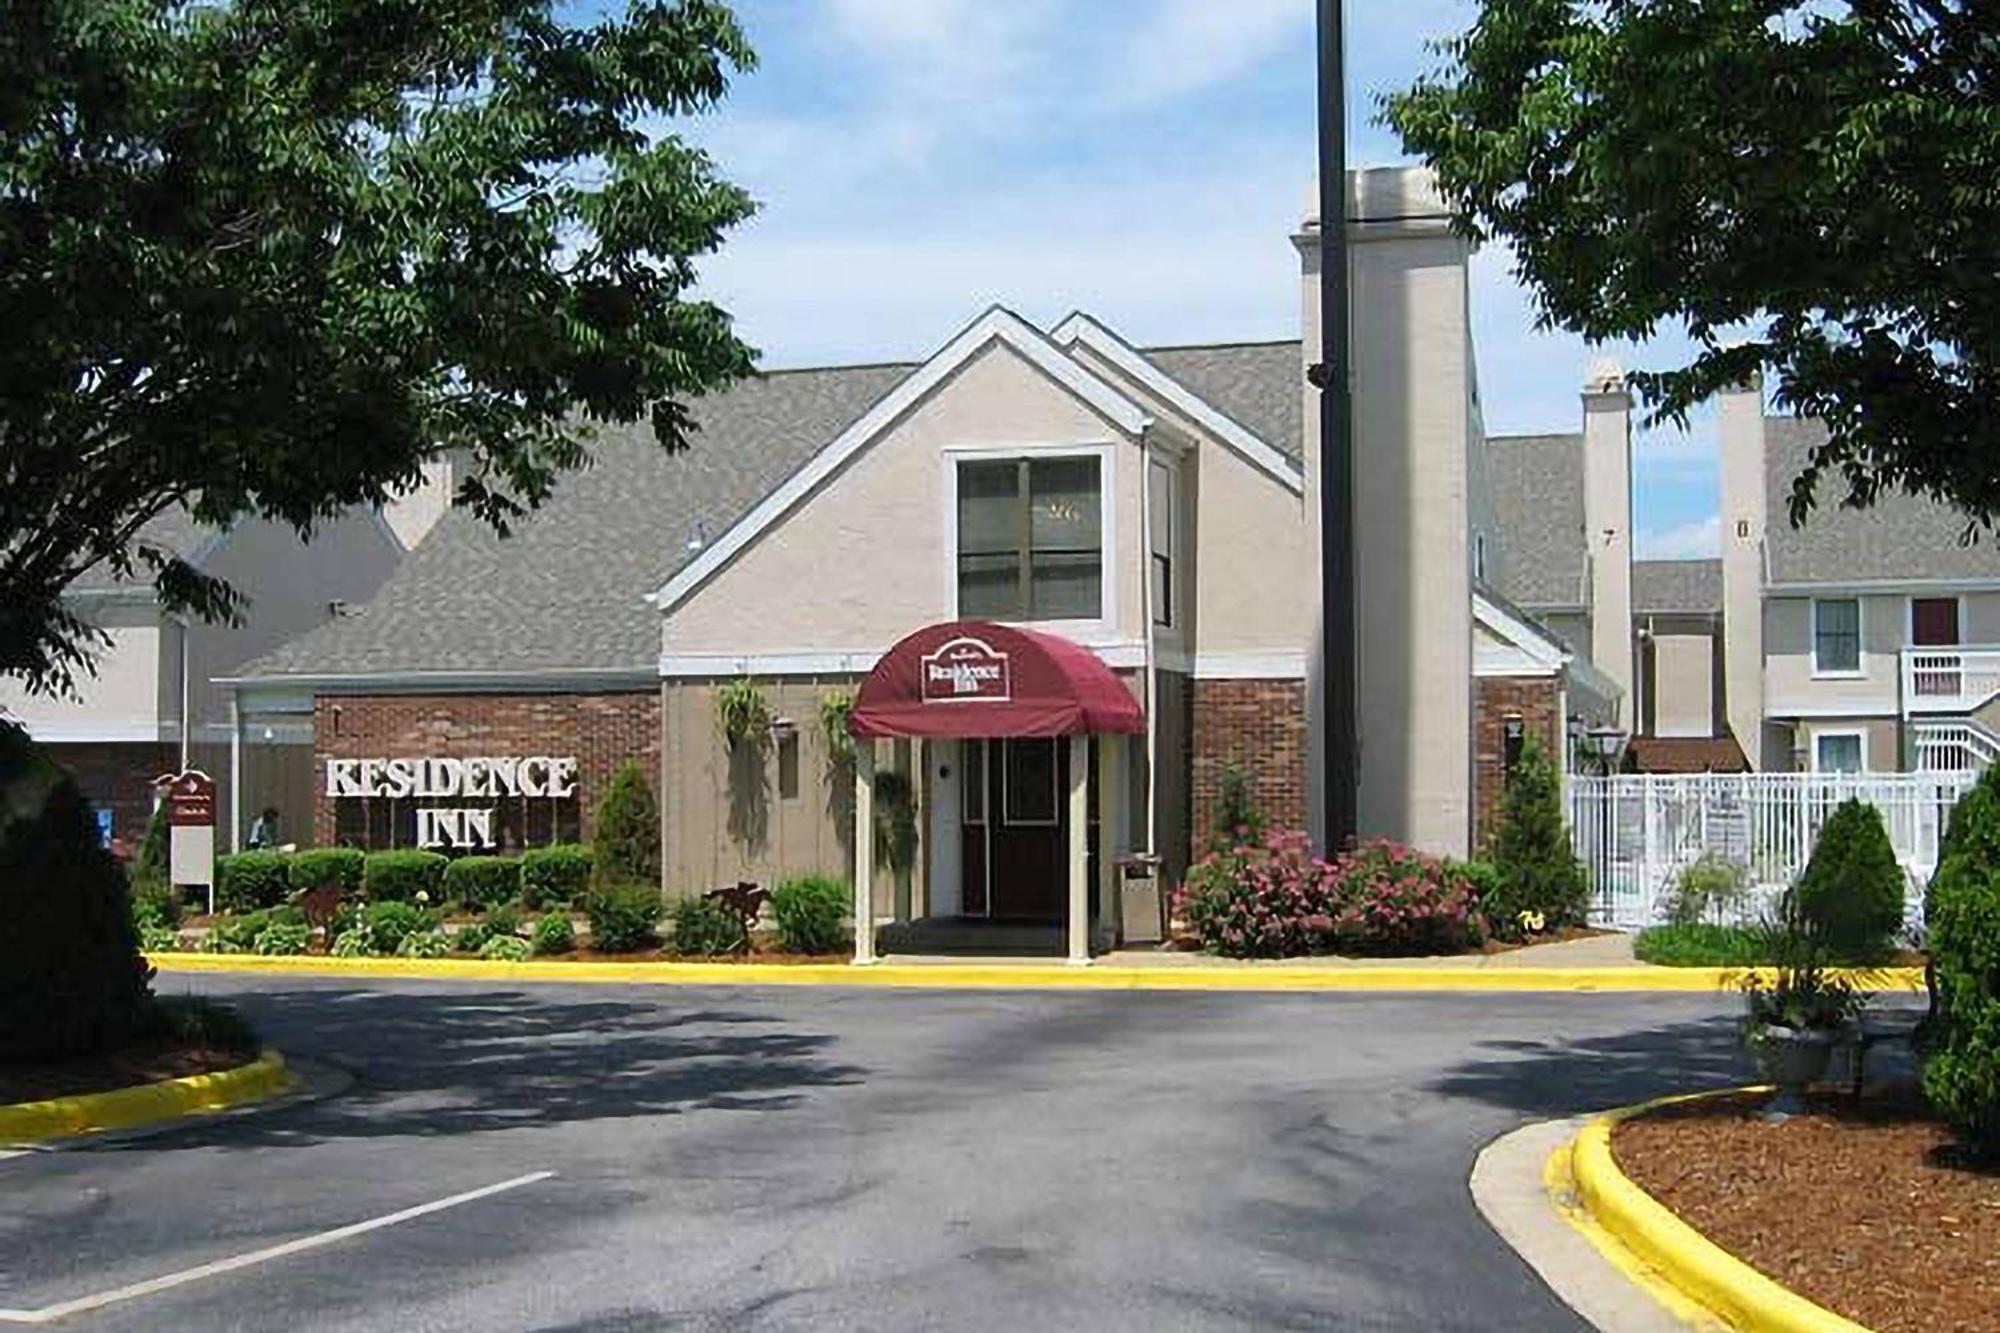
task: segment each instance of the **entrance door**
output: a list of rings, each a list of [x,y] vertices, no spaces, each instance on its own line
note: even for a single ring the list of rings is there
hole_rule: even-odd
[[[1002,919],[1059,920],[1066,910],[1068,882],[1068,809],[1069,747],[1067,739],[1012,738],[962,743],[964,769],[961,879],[965,915]],[[1093,792],[1091,840],[1094,876],[1095,801]]]

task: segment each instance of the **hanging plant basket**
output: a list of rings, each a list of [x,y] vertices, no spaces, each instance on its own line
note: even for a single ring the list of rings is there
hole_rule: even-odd
[[[759,744],[769,736],[773,715],[766,692],[760,683],[748,677],[742,677],[722,684],[717,690],[716,701],[719,726],[730,745]]]
[[[852,764],[855,754],[854,738],[848,729],[855,701],[854,692],[847,690],[836,690],[821,697],[819,709],[821,726],[829,759],[834,766],[842,767]]]

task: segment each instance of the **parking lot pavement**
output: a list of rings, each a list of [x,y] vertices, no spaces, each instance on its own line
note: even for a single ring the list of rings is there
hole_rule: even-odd
[[[1524,1121],[1741,1077],[1725,996],[1333,995],[566,987],[209,976],[166,983],[234,998],[285,1051],[350,1068],[356,1082],[338,1098],[120,1144],[0,1160],[0,1308],[33,1313],[138,1285],[139,1293],[63,1319],[65,1329],[177,1329],[1122,1328],[1582,1328],[1484,1224],[1465,1183],[1479,1146]]]

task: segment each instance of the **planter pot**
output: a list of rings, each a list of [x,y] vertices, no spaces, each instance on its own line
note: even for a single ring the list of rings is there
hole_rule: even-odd
[[[1747,1043],[1766,1080],[1778,1087],[1779,1093],[1767,1109],[1767,1114],[1779,1117],[1806,1112],[1804,1093],[1808,1085],[1824,1077],[1835,1047],[1843,1040],[1843,1030],[1819,1028],[1797,1029],[1775,1025],[1766,1025],[1749,1030]]]

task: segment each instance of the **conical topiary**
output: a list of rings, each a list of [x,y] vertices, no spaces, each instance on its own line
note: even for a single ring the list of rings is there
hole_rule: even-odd
[[[1931,1004],[1917,1045],[1922,1057],[1922,1080],[1926,1097],[1972,1151],[1989,1159],[2000,1158],[2000,768],[1994,768],[1958,803],[1926,896]]]
[[[1584,867],[1575,855],[1563,812],[1561,776],[1534,738],[1526,738],[1515,770],[1509,777],[1501,805],[1499,825],[1489,846],[1489,856],[1500,878],[1499,900],[1481,904],[1493,931],[1512,938],[1525,933],[1520,919],[1525,912],[1538,918],[1541,930],[1586,923],[1591,893]]]
[[[161,801],[155,808],[145,828],[141,843],[132,866],[132,878],[136,884],[166,884],[170,871],[169,827],[166,802]]]
[[[593,840],[594,878],[599,885],[644,884],[658,888],[660,877],[660,818],[657,803],[641,766],[630,760],[619,768],[597,812]]]
[[[1845,956],[1865,958],[1883,955],[1903,926],[1906,880],[1877,808],[1852,798],[1834,809],[1824,824],[1797,887],[1799,907],[1832,949]]]

